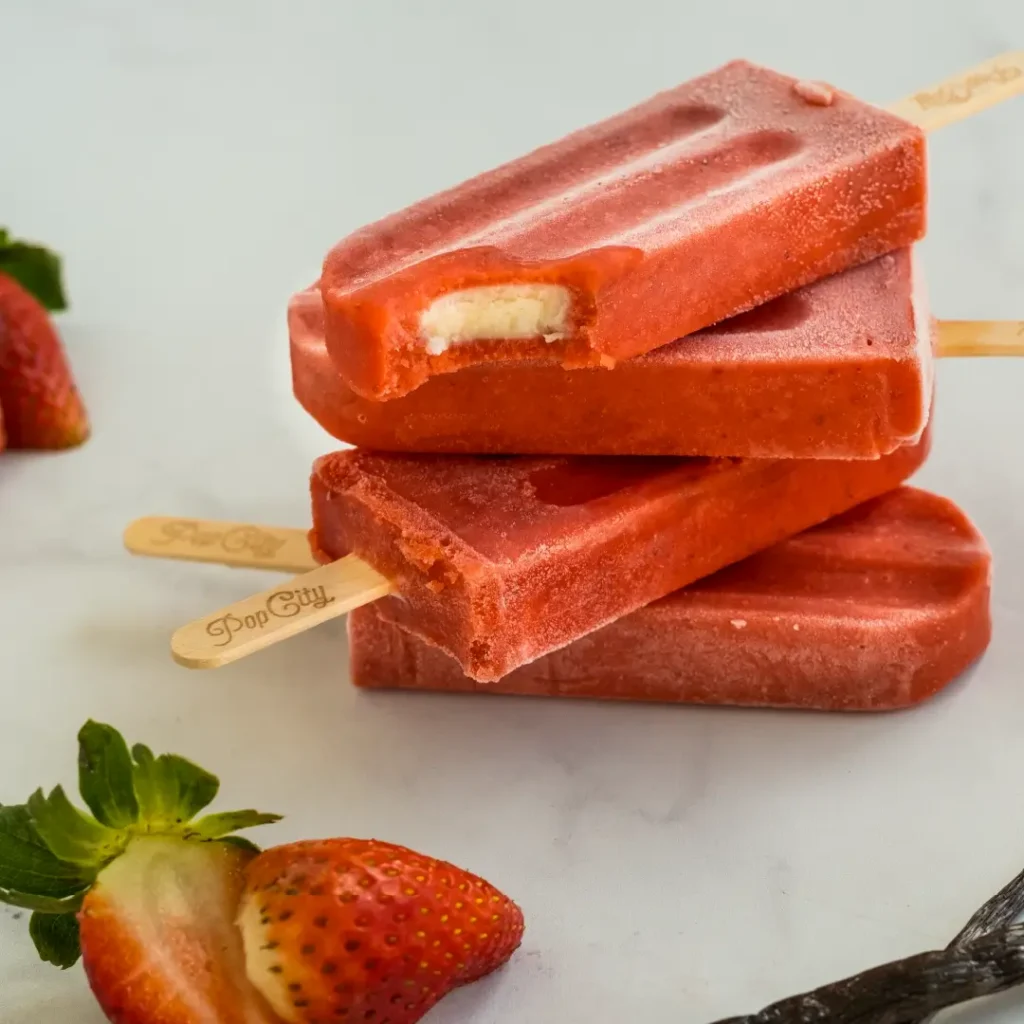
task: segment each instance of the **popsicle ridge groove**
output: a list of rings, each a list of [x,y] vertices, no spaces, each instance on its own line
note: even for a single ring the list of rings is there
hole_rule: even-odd
[[[329,259],[350,288],[358,288],[450,250],[484,244],[492,232],[481,229],[481,223],[513,224],[539,209],[556,209],[577,193],[601,186],[609,172],[621,175],[620,163],[628,158],[639,167],[646,160],[664,158],[671,147],[678,147],[704,135],[727,116],[724,111],[705,104],[653,100],[648,105],[652,108],[640,125],[633,125],[622,115],[599,125],[583,129],[559,141],[540,148],[517,163],[514,188],[511,183],[513,175],[504,167],[485,172],[458,188],[449,189],[356,232],[334,249]]]
[[[863,610],[902,609],[911,614],[952,604],[979,578],[979,565],[989,566],[990,552],[981,538],[962,535],[936,536],[935,530],[904,528],[897,522],[888,536],[886,527],[859,534],[855,525],[851,535],[843,536],[842,524],[816,538],[812,532],[752,557],[690,587],[701,594],[744,595],[751,600],[767,596],[773,603],[782,601],[780,595],[788,588],[787,604],[801,607],[810,615],[854,603]],[[980,579],[987,583],[987,568]]]
[[[616,171],[614,179],[595,180],[575,195],[560,196],[518,218],[513,230],[504,230],[501,224],[488,233],[493,244],[506,245],[534,259],[566,257],[583,248],[595,247],[599,237],[602,245],[637,244],[656,237],[661,226],[685,215],[693,204],[769,177],[777,167],[794,159],[804,147],[796,134],[763,128],[701,149],[694,144],[701,139],[688,139],[654,151],[629,166]],[[614,221],[620,227],[610,234],[603,226]],[[584,190],[592,197],[582,203]]]
[[[355,232],[333,249],[326,262],[347,290],[355,290],[447,252],[513,240],[530,224],[539,223],[589,192],[604,198],[618,180],[628,185],[633,178],[672,164],[675,160],[711,160],[735,150],[740,155],[751,151],[744,138],[763,139],[763,145],[801,148],[797,132],[805,134],[816,152],[841,147],[841,136],[864,133],[870,140],[882,134],[838,90],[831,105],[841,117],[828,119],[828,131],[823,132],[822,108],[808,101],[802,116],[790,116],[786,131],[767,126],[771,117],[752,96],[751,89],[769,79],[791,82],[739,59],[681,86],[666,91],[606,121],[580,129],[517,160],[481,174]],[[590,233],[579,240],[594,248],[608,241],[599,218],[590,218]],[[750,155],[760,164],[756,142]],[[783,157],[769,157],[768,164]]]

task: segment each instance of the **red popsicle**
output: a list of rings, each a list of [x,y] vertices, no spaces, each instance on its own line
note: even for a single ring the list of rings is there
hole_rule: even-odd
[[[377,602],[380,614],[449,652],[475,680],[492,681],[708,574],[898,486],[919,467],[928,452],[928,431],[919,442],[874,461],[423,456],[344,451],[317,460],[311,480],[314,546],[325,562],[352,553],[388,580],[397,593]]]
[[[945,687],[981,655],[990,640],[990,554],[983,538],[959,509],[948,500],[917,489],[901,488],[649,605],[492,683],[478,684],[463,674],[456,660],[392,623],[373,604],[349,613],[351,681],[364,688],[450,691],[850,711],[880,711],[917,705]]]
[[[729,456],[764,458],[874,458],[917,440],[926,425],[933,373],[931,326],[922,278],[910,249],[902,249],[818,282],[686,338],[610,369],[592,368],[569,372],[539,359],[484,365],[434,377],[406,396],[384,403],[364,399],[347,386],[325,348],[320,292],[313,288],[294,296],[289,308],[293,389],[300,403],[330,433],[346,443],[377,450],[440,453]]]
[[[326,258],[321,279],[328,350],[352,390],[368,399],[392,399],[417,387],[432,375],[479,363],[523,359],[549,361],[566,367],[605,366],[638,355],[809,283],[913,242],[925,233],[926,177],[924,133],[912,123],[833,88],[805,83],[743,61],[736,61],[356,232],[337,245]]]

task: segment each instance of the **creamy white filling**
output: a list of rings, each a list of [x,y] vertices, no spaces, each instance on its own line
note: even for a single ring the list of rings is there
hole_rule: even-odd
[[[565,337],[571,325],[571,294],[564,286],[549,284],[508,284],[476,287],[450,293],[434,301],[422,314],[420,320],[420,333],[430,354],[439,355],[453,345],[478,340],[545,338],[549,343]]]
[[[929,299],[925,278],[916,250],[911,252],[911,304],[915,322],[916,339],[915,354],[921,369],[921,393],[922,405],[919,430],[911,440],[917,442],[928,425],[934,388],[934,364],[935,332],[936,326],[931,317]]]

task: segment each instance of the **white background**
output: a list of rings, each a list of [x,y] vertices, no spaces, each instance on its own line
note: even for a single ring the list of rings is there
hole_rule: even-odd
[[[186,754],[223,776],[223,807],[256,805],[288,814],[261,842],[330,834],[372,835],[416,846],[482,873],[522,902],[529,924],[523,949],[506,971],[443,1002],[430,1021],[703,1024],[901,955],[945,944],[975,906],[1024,866],[1024,515],[1024,362],[950,360],[941,367],[934,454],[917,481],[957,499],[985,532],[995,552],[994,642],[980,666],[938,700],[915,712],[875,718],[354,693],[347,684],[340,622],[214,674],[191,674],[171,663],[166,644],[174,626],[267,584],[271,576],[132,559],[119,545],[122,527],[137,514],[169,513],[305,526],[310,459],[333,446],[290,397],[283,314],[289,293],[314,279],[327,246],[359,225],[740,55],[800,76],[826,79],[879,103],[891,100],[1004,50],[1024,48],[1024,6],[1019,0],[656,2],[306,0],[0,0],[0,223],[61,250],[73,309],[59,321],[94,420],[94,439],[73,454],[0,458],[0,801],[21,801],[36,784],[74,781],[74,732],[89,715],[116,723],[133,740]],[[922,247],[937,315],[952,318],[1024,318],[1024,99],[941,132],[932,143],[931,233]],[[6,1024],[101,1021],[78,969],[64,974],[36,963],[21,921],[0,910],[0,1019]],[[956,1015],[957,1021],[1020,1021],[1024,995]]]

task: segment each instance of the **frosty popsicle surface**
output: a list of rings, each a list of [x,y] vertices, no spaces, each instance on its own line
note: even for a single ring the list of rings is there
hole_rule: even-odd
[[[930,444],[927,430],[920,441],[874,461],[496,457],[394,455],[347,449],[316,461],[311,480],[314,548],[324,562],[354,554],[388,581],[396,593],[376,602],[381,615],[447,651],[473,679],[490,682],[685,585],[898,486],[922,464]]]
[[[362,688],[548,696],[864,712],[900,709],[919,704],[947,686],[985,651],[991,635],[990,600],[991,556],[985,541],[960,509],[947,499],[907,486],[876,499],[647,606],[492,683],[480,684],[463,674],[456,660],[386,619],[372,604],[351,612],[348,620],[351,681]]]
[[[744,61],[736,61],[356,232],[337,245],[325,259],[320,285],[325,308],[327,348],[348,385],[364,398],[393,399],[419,386],[430,376],[482,362],[543,359],[565,367],[605,366],[646,352],[823,277],[918,240],[926,232],[926,137],[916,125],[831,87],[802,82]]]
[[[911,249],[901,249],[817,282],[694,335],[608,369],[592,368],[569,372],[544,360],[525,360],[477,366],[434,377],[406,396],[382,403],[364,399],[345,384],[324,345],[322,299],[315,288],[294,296],[288,308],[293,390],[300,403],[330,434],[347,443],[376,450],[436,453],[715,456],[766,458],[874,458],[919,439],[927,423],[933,376],[933,338],[923,278]]]

